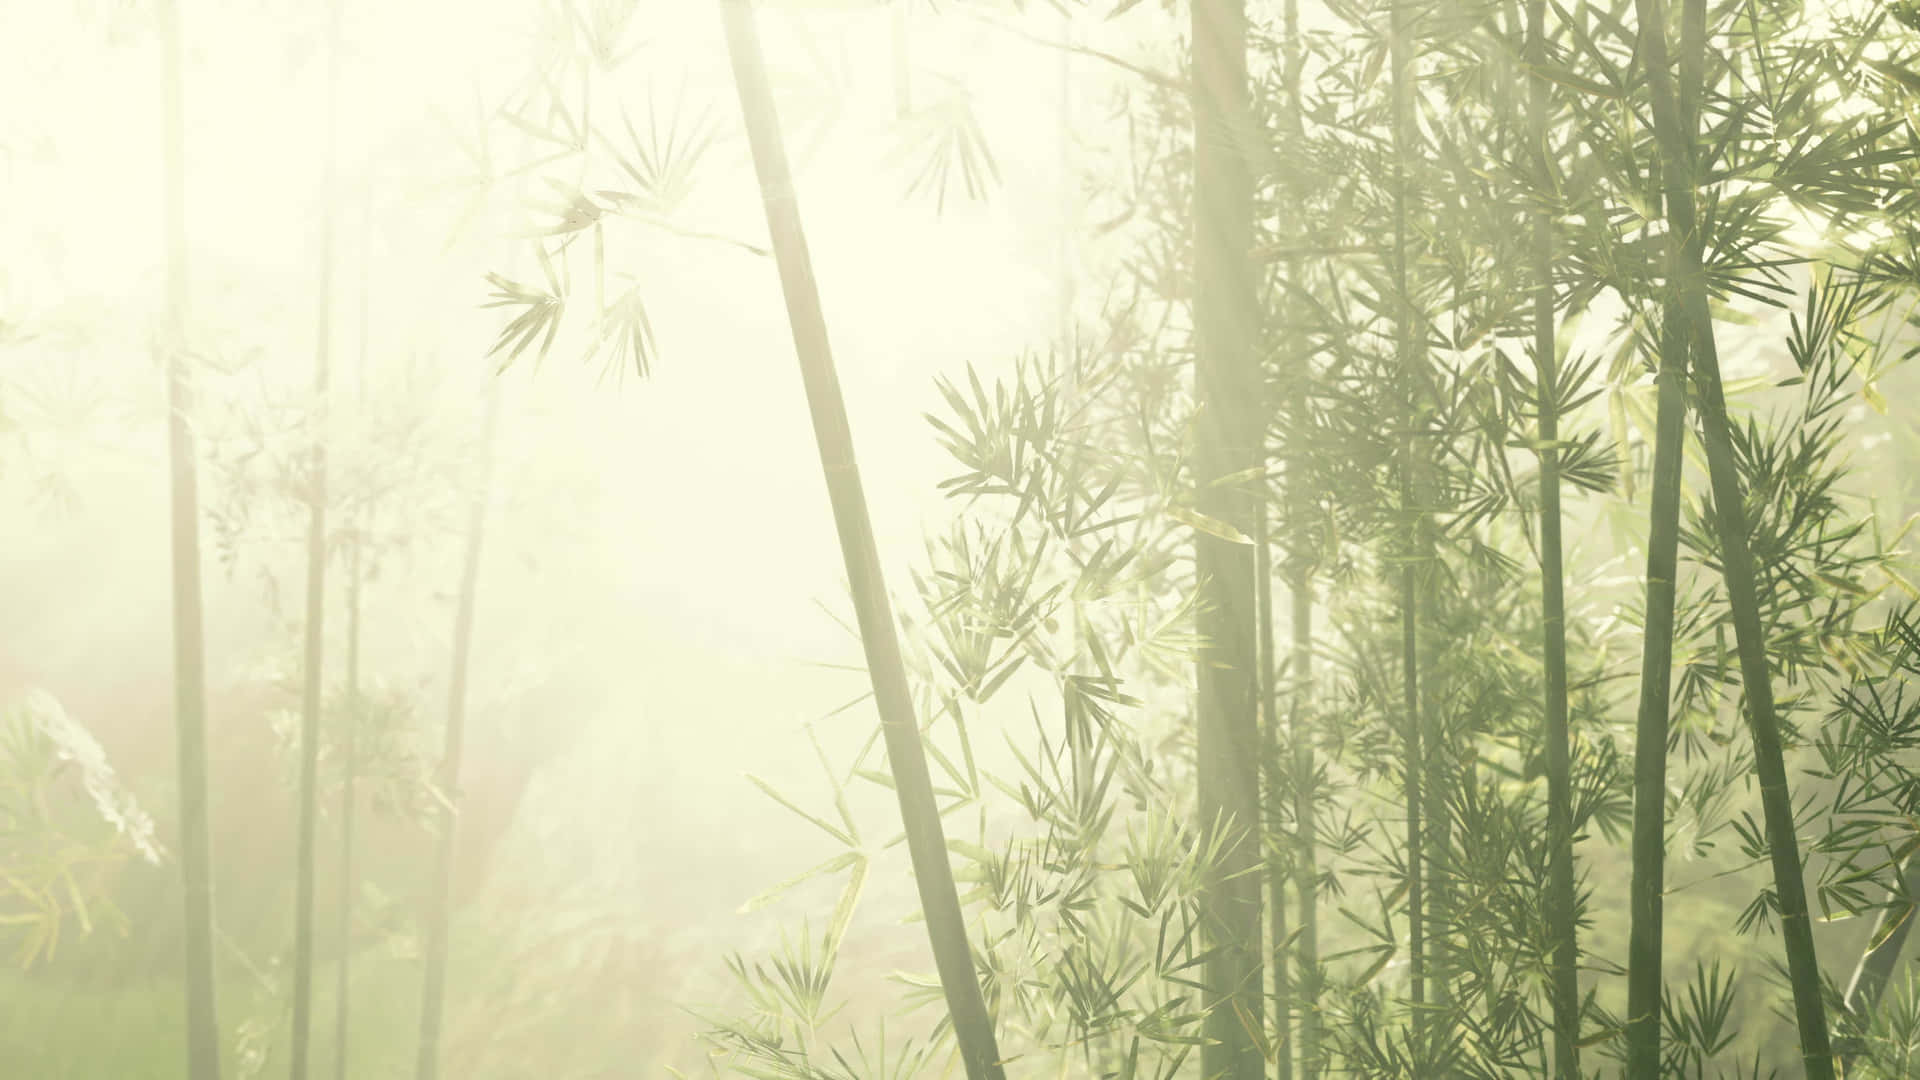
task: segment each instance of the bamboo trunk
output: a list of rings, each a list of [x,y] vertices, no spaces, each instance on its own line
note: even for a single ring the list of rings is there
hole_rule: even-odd
[[[968,1080],[1004,1080],[1005,1073],[972,957],[904,666],[819,299],[750,0],[721,0],[731,63],[741,103],[845,564],[854,597],[857,618],[931,946]]]
[[[1273,821],[1270,832],[1283,836],[1279,798],[1283,743],[1278,716],[1270,527],[1264,496],[1255,518],[1257,659],[1260,724],[1271,779],[1265,793]],[[1288,947],[1287,890],[1291,871],[1284,850],[1277,844],[1267,859],[1266,876],[1268,918],[1266,954],[1271,961],[1274,1005],[1271,1011],[1271,1040],[1276,1060],[1276,1080],[1292,1080],[1293,1068],[1292,1024],[1293,992]]]
[[[416,1072],[416,1080],[438,1080],[450,930],[450,899],[457,834],[460,772],[464,746],[470,651],[487,506],[492,482],[493,448],[496,436],[499,392],[497,381],[489,384],[486,399],[480,475],[469,506],[466,544],[453,633],[448,709],[442,759],[437,778],[440,797],[435,860],[426,916],[425,968]]]
[[[1685,430],[1685,390],[1690,333],[1682,303],[1671,287],[1663,305],[1657,386],[1657,401],[1642,658],[1637,721],[1628,978],[1627,1073],[1630,1080],[1659,1080],[1661,1056],[1665,796],[1683,445]],[[1668,161],[1666,198],[1670,217],[1667,258],[1670,284],[1682,276],[1691,221],[1691,191],[1683,164],[1691,152]],[[1656,100],[1672,101],[1673,93],[1666,58],[1663,16],[1656,2],[1637,0],[1643,51]],[[1685,214],[1685,230],[1675,213]]]
[[[1726,413],[1703,263],[1704,237],[1699,230],[1695,205],[1696,165],[1694,151],[1706,42],[1705,0],[1686,0],[1682,10],[1681,86],[1678,95],[1668,74],[1664,12],[1658,0],[1636,0],[1653,104],[1657,140],[1666,166],[1671,247],[1680,254],[1674,277],[1681,322],[1691,337],[1695,376],[1723,574],[1735,626],[1736,643],[1750,728],[1803,1062],[1808,1080],[1831,1080],[1834,1073],[1818,967],[1771,684],[1771,675],[1748,539],[1748,526]]]
[[[1556,1080],[1582,1080],[1578,1059],[1580,1008],[1572,815],[1560,469],[1557,445],[1559,388],[1553,273],[1554,234],[1552,210],[1542,203],[1533,215],[1533,319],[1540,453],[1541,515],[1540,551],[1542,576],[1545,685],[1545,751],[1548,786],[1549,875],[1546,917],[1552,942],[1550,991]],[[1546,63],[1545,0],[1526,0],[1528,55],[1536,68],[1529,80],[1528,111],[1529,142],[1534,150],[1534,184],[1542,194],[1548,186],[1551,166],[1546,147],[1550,89],[1540,67]]]
[[[178,0],[162,0],[159,11],[162,56],[163,204],[166,251],[165,361],[168,387],[173,636],[180,845],[185,907],[185,985],[187,1068],[188,1080],[218,1080],[221,1071],[213,957],[213,916],[207,779],[205,675],[193,389],[188,364],[188,272],[184,190],[183,64]]]
[[[1256,579],[1254,546],[1198,533],[1195,554],[1200,603],[1195,625],[1203,642],[1197,660],[1198,805],[1202,829],[1228,829],[1218,865],[1211,867],[1202,900],[1202,926],[1209,954],[1203,975],[1206,1043],[1202,1049],[1202,1075],[1233,1080],[1259,1080],[1264,1073],[1260,1039],[1266,1011],[1262,998],[1258,680],[1255,652]],[[1257,351],[1257,308],[1249,258],[1253,223],[1253,182],[1244,144],[1252,135],[1244,0],[1196,0],[1192,7],[1191,68],[1194,120],[1194,313],[1196,425],[1195,474],[1200,510],[1245,534],[1254,529],[1254,485],[1226,480],[1260,466],[1264,428]]]
[[[338,75],[340,0],[332,0],[328,9],[325,143],[322,186],[322,210],[312,444],[308,494],[309,513],[305,641],[301,727],[296,883],[296,905],[290,1073],[292,1080],[305,1080],[308,1075],[313,981],[319,735],[323,696],[325,577],[327,558],[327,402],[330,370],[334,219],[335,127]]]
[[[343,762],[336,935],[340,952],[337,976],[335,1034],[335,1080],[348,1080],[351,968],[358,752],[357,733],[363,717],[359,666],[363,554],[371,508],[361,505],[349,554],[347,603],[346,680],[348,707],[341,737]],[[365,412],[369,329],[369,251],[372,240],[372,202],[370,185],[363,193],[356,393],[361,413]]]
[[[1319,960],[1317,906],[1318,868],[1314,780],[1317,772],[1313,751],[1313,666],[1312,621],[1315,532],[1312,518],[1314,498],[1311,475],[1309,388],[1312,375],[1310,355],[1303,351],[1295,356],[1296,369],[1287,405],[1287,420],[1293,428],[1285,491],[1292,539],[1286,575],[1291,602],[1289,675],[1291,688],[1289,727],[1295,837],[1292,880],[1298,911],[1296,978],[1287,985],[1298,1015],[1300,1077],[1304,1080],[1317,1080],[1320,1070]],[[1302,44],[1298,0],[1286,0],[1283,11],[1285,61],[1283,119],[1291,135],[1302,143],[1305,138],[1301,104]],[[1304,284],[1298,258],[1286,263],[1289,291]],[[1279,881],[1274,882],[1274,902],[1278,907],[1282,894]]]
[[[1421,532],[1415,480],[1417,448],[1415,434],[1418,404],[1416,371],[1420,344],[1409,287],[1407,261],[1407,219],[1410,190],[1407,163],[1413,123],[1407,33],[1401,4],[1389,7],[1389,64],[1391,84],[1392,193],[1392,227],[1391,270],[1395,295],[1395,350],[1402,386],[1402,442],[1400,450],[1400,494],[1405,523],[1399,591],[1402,636],[1404,784],[1406,822],[1409,988],[1416,1038],[1423,1038],[1427,1029],[1426,988],[1429,961],[1427,934],[1425,825],[1427,756],[1431,749],[1423,745],[1424,716],[1421,706],[1418,621],[1420,613],[1419,553]]]

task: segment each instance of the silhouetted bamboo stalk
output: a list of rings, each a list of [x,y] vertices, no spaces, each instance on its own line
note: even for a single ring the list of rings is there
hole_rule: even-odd
[[[819,451],[855,605],[858,624],[930,942],[968,1080],[1004,1080],[1005,1073],[971,953],[897,636],[815,281],[750,0],[721,0],[728,46]]]
[[[1830,1080],[1834,1073],[1820,980],[1771,685],[1770,667],[1748,540],[1748,526],[1725,408],[1703,261],[1705,239],[1697,224],[1695,142],[1706,49],[1706,8],[1704,0],[1686,0],[1682,10],[1681,85],[1677,93],[1669,73],[1664,6],[1657,0],[1636,0],[1658,145],[1667,181],[1669,248],[1678,254],[1671,281],[1679,324],[1690,343],[1724,579],[1732,615],[1787,962],[1805,1071],[1810,1080]],[[1631,1042],[1639,1068],[1658,1067],[1657,993],[1642,1004],[1656,1013],[1643,1019],[1638,1039]],[[1636,857],[1642,841],[1636,812]],[[1640,977],[1657,989],[1657,975]],[[1647,999],[1649,987],[1640,987],[1641,999]]]
[[[1582,1080],[1578,1062],[1580,1003],[1578,980],[1571,789],[1560,468],[1558,447],[1559,387],[1553,271],[1555,241],[1552,209],[1544,199],[1552,173],[1547,147],[1550,86],[1543,69],[1547,59],[1544,0],[1526,0],[1527,52],[1533,66],[1528,89],[1528,141],[1532,148],[1538,202],[1532,217],[1533,322],[1540,452],[1541,520],[1540,544],[1543,603],[1545,694],[1545,751],[1548,786],[1548,836],[1549,874],[1546,916],[1551,939],[1550,990],[1554,1048],[1554,1074],[1557,1080]]]
[[[309,512],[306,609],[301,728],[296,883],[296,907],[290,1071],[291,1080],[305,1080],[308,1074],[312,999],[317,846],[319,730],[323,691],[325,580],[328,547],[326,530],[328,397],[330,368],[335,195],[334,191],[340,0],[332,0],[328,7],[326,101],[322,186],[322,208],[312,443],[308,481]]]
[[[1694,205],[1696,170],[1689,148],[1695,136],[1706,49],[1706,6],[1704,0],[1686,0],[1683,6],[1682,107],[1655,108],[1656,126],[1686,124],[1663,141],[1667,148],[1682,155],[1686,190],[1676,193],[1680,214],[1669,210],[1673,231],[1688,238],[1680,286],[1688,322],[1695,336],[1694,373],[1724,579],[1731,611],[1771,863],[1804,1066],[1809,1080],[1832,1080],[1834,1073],[1822,984],[1799,854],[1794,814],[1771,683],[1770,663],[1749,542],[1749,527],[1724,399],[1703,262],[1704,236],[1699,232]]]
[[[1691,184],[1688,177],[1691,139],[1672,145],[1663,142],[1668,220],[1668,291],[1664,299],[1660,342],[1643,644],[1637,726],[1628,977],[1627,1074],[1632,1080],[1658,1080],[1660,1074],[1666,761],[1669,724],[1686,380],[1691,332],[1678,287],[1688,261],[1685,253],[1693,233]],[[1663,10],[1656,0],[1637,0],[1642,53],[1657,110],[1676,108],[1666,52]]]
[[[218,1080],[221,1070],[213,959],[213,922],[207,785],[205,673],[193,389],[189,367],[188,320],[189,274],[185,219],[183,64],[178,0],[162,0],[159,9],[162,84],[163,210],[166,257],[166,305],[163,336],[168,392],[174,677],[180,844],[185,910],[185,982],[187,1073],[189,1080]]]
[[[1231,830],[1202,892],[1202,927],[1208,954],[1203,975],[1206,1041],[1201,1050],[1203,1075],[1231,1080],[1259,1080],[1264,1073],[1259,1034],[1264,1025],[1259,784],[1260,745],[1255,606],[1257,602],[1254,545],[1196,532],[1195,555],[1199,594],[1196,721],[1198,809],[1202,828]],[[1253,531],[1256,495],[1245,474],[1262,464],[1264,424],[1257,346],[1257,307],[1252,275],[1253,181],[1245,147],[1252,130],[1244,0],[1195,0],[1192,6],[1190,67],[1194,123],[1194,326],[1196,419],[1194,465],[1200,511],[1246,534]]]
[[[445,1002],[445,984],[450,932],[450,898],[457,837],[460,774],[464,745],[470,651],[486,513],[491,487],[499,392],[497,380],[490,382],[486,394],[480,474],[469,505],[466,543],[453,632],[448,707],[442,758],[436,779],[439,797],[435,860],[425,920],[424,979],[416,1073],[417,1080],[435,1080],[439,1075],[439,1054]]]

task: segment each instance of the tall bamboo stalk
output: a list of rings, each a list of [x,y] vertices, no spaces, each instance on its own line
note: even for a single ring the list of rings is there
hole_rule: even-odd
[[[1771,683],[1770,663],[1749,542],[1748,523],[1726,410],[1703,261],[1705,239],[1698,227],[1694,202],[1699,170],[1690,149],[1696,134],[1706,52],[1706,0],[1685,0],[1682,10],[1682,97],[1674,103],[1669,82],[1650,83],[1656,98],[1656,126],[1670,129],[1661,146],[1679,162],[1685,189],[1675,191],[1669,213],[1672,232],[1687,238],[1679,286],[1686,317],[1694,335],[1694,375],[1724,581],[1733,618],[1738,656],[1787,963],[1804,1066],[1809,1080],[1831,1080],[1834,1072],[1822,984],[1798,848],[1794,814]],[[1659,6],[1657,0],[1637,0],[1642,8]],[[1653,29],[1664,40],[1664,23],[1656,22]],[[1649,52],[1649,67],[1665,57]],[[1658,101],[1663,88],[1670,100]]]
[[[1395,300],[1395,351],[1402,387],[1402,440],[1399,465],[1401,506],[1405,517],[1399,595],[1401,613],[1404,728],[1404,792],[1406,819],[1408,932],[1410,991],[1416,1033],[1426,1031],[1426,983],[1428,972],[1424,814],[1426,799],[1423,787],[1428,769],[1423,738],[1424,722],[1420,691],[1419,636],[1420,590],[1418,556],[1420,527],[1415,479],[1417,447],[1415,434],[1418,400],[1416,373],[1420,346],[1407,269],[1409,181],[1408,158],[1413,129],[1411,63],[1402,3],[1389,5],[1389,54],[1392,157],[1392,226],[1391,271]]]
[[[168,386],[173,635],[180,846],[184,892],[187,1073],[189,1080],[218,1080],[220,1073],[219,1035],[213,964],[213,921],[206,751],[206,701],[194,407],[187,343],[189,276],[185,218],[183,66],[178,0],[162,0],[159,9],[162,79],[163,207],[166,253],[166,306],[162,339]]]
[[[304,672],[301,720],[294,975],[290,1064],[291,1080],[306,1080],[309,1065],[314,947],[314,919],[317,849],[319,727],[322,706],[325,596],[327,471],[327,404],[330,370],[336,153],[336,121],[339,50],[340,0],[331,0],[328,13],[321,231],[312,443],[308,492],[309,514]]]
[[[1664,301],[1660,342],[1643,644],[1637,724],[1628,978],[1627,1073],[1632,1080],[1659,1080],[1661,1035],[1665,798],[1685,404],[1685,384],[1691,333],[1678,290],[1693,229],[1690,179],[1691,139],[1663,145],[1669,225],[1667,249],[1669,289]],[[1637,0],[1641,46],[1656,107],[1664,112],[1677,107],[1667,60],[1662,6],[1655,0]],[[1660,137],[1669,141],[1676,132],[1668,130]]]
[[[1268,917],[1266,954],[1272,965],[1273,1006],[1271,1036],[1278,1080],[1291,1080],[1293,1071],[1292,1019],[1293,995],[1288,945],[1287,888],[1291,871],[1286,851],[1276,845],[1269,855],[1266,870]],[[1259,713],[1267,761],[1276,780],[1283,766],[1281,757],[1283,744],[1279,723],[1275,636],[1274,631],[1270,517],[1264,495],[1255,516],[1257,657]],[[1274,792],[1281,785],[1271,781],[1266,794],[1275,819],[1279,819],[1279,801]]]
[[[1194,223],[1195,473],[1201,511],[1245,533],[1253,531],[1257,494],[1243,476],[1261,464],[1264,428],[1257,352],[1257,307],[1249,257],[1253,222],[1253,181],[1245,147],[1251,133],[1245,0],[1195,0],[1192,6],[1190,65],[1194,121]],[[1198,807],[1202,827],[1231,829],[1202,896],[1202,924],[1208,955],[1203,977],[1207,1043],[1202,1047],[1202,1073],[1209,1077],[1256,1080],[1264,1074],[1258,1033],[1264,1022],[1260,858],[1259,741],[1255,553],[1252,546],[1197,532],[1195,556],[1201,603],[1195,625],[1203,642],[1197,660]]]
[[[340,952],[337,973],[335,1033],[335,1080],[346,1080],[348,1074],[351,967],[358,753],[357,735],[362,716],[359,666],[363,556],[369,510],[363,503],[357,515],[357,526],[348,555],[346,677],[348,707],[341,737],[343,766],[340,818],[336,938]],[[372,216],[371,184],[363,189],[358,338],[355,387],[358,407],[364,415],[366,400],[370,297],[369,274]]]
[[[464,747],[470,651],[487,504],[491,493],[494,445],[498,420],[499,389],[497,380],[489,383],[486,399],[480,475],[470,500],[466,543],[453,634],[448,706],[442,757],[436,781],[441,796],[433,877],[426,912],[425,971],[416,1066],[416,1080],[437,1080],[445,1000],[445,984],[450,932],[450,900],[457,834],[460,773]]]
[[[960,1054],[969,1080],[1004,1080],[1005,1073],[972,957],[904,666],[818,294],[750,0],[721,0],[730,57],[763,200],[820,456],[855,605],[857,622],[877,705],[924,917]]]
[[[1293,440],[1287,471],[1285,494],[1292,540],[1286,571],[1291,601],[1289,733],[1296,841],[1293,859],[1293,884],[1298,909],[1297,952],[1298,981],[1290,987],[1297,999],[1301,1080],[1317,1080],[1320,1070],[1321,1021],[1318,1005],[1319,979],[1317,899],[1318,871],[1314,780],[1317,772],[1313,750],[1313,583],[1315,536],[1311,461],[1309,391],[1312,375],[1310,354],[1299,349],[1286,409]],[[1303,54],[1298,0],[1286,0],[1283,9],[1285,98],[1282,104],[1283,121],[1294,139],[1304,142],[1301,89]],[[1304,285],[1301,263],[1296,258],[1285,265],[1290,289]],[[1274,897],[1277,907],[1281,893],[1276,881]]]
[[[1528,141],[1532,148],[1537,202],[1532,221],[1533,322],[1540,452],[1541,520],[1540,544],[1543,599],[1543,650],[1545,674],[1545,751],[1548,786],[1549,875],[1546,916],[1552,942],[1550,995],[1554,1044],[1554,1074],[1557,1080],[1581,1080],[1578,1058],[1580,1008],[1573,848],[1560,465],[1558,452],[1559,388],[1553,273],[1555,243],[1553,213],[1545,198],[1552,172],[1547,147],[1550,87],[1544,72],[1547,55],[1544,0],[1526,0],[1526,31],[1529,62],[1534,65],[1528,88]]]

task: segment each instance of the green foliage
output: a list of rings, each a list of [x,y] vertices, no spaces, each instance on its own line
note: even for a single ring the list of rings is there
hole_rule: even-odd
[[[25,969],[53,957],[70,922],[83,937],[101,923],[125,931],[126,924],[109,897],[116,869],[133,858],[157,864],[161,857],[153,823],[118,779],[98,742],[45,691],[32,691],[0,711],[0,928],[16,943],[16,962]]]

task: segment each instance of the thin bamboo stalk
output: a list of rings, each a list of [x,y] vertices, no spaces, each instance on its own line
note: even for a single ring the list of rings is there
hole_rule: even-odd
[[[818,294],[750,0],[721,0],[731,63],[741,103],[845,565],[853,593],[857,619],[930,941],[968,1080],[1004,1080],[1005,1073],[972,957],[904,666]]]
[[[440,795],[433,876],[426,911],[425,972],[416,1065],[416,1080],[438,1080],[450,931],[450,898],[457,837],[460,772],[464,749],[471,644],[488,501],[490,497],[500,392],[496,380],[487,387],[480,474],[469,505],[467,537],[454,624],[448,705],[442,757],[436,780]]]
[[[159,10],[162,80],[163,204],[166,256],[165,366],[167,371],[175,713],[181,862],[185,913],[185,987],[188,1080],[218,1080],[221,1070],[213,952],[213,914],[206,746],[206,699],[194,402],[187,343],[189,275],[185,214],[183,63],[178,0],[162,0]]]
[[[309,513],[305,638],[300,743],[299,802],[296,865],[296,899],[290,1071],[291,1080],[306,1080],[309,1068],[314,957],[320,715],[322,710],[327,539],[327,406],[331,360],[333,245],[335,226],[336,119],[340,42],[340,0],[332,0],[328,7],[320,265],[317,311],[313,430],[308,491]]]
[[[357,737],[362,715],[360,660],[363,553],[370,509],[362,504],[348,557],[346,680],[348,707],[341,735],[343,768],[341,793],[336,938],[340,952],[337,970],[334,1069],[335,1080],[346,1080],[348,1075],[355,842],[357,775],[359,763]],[[364,415],[366,404],[370,298],[370,249],[373,235],[371,184],[362,193],[362,226],[357,357],[355,387],[358,407]]]
[[[1558,1080],[1581,1080],[1578,1058],[1580,1009],[1572,812],[1560,467],[1557,447],[1559,387],[1553,269],[1555,244],[1553,213],[1543,200],[1532,215],[1533,320],[1540,454],[1541,518],[1540,546],[1543,599],[1543,650],[1545,674],[1545,752],[1548,783],[1549,870],[1547,920],[1552,941],[1550,994],[1554,1045],[1554,1074]],[[1546,62],[1545,0],[1526,0],[1527,53],[1536,67],[1528,82],[1528,140],[1534,155],[1535,183],[1544,190],[1551,174],[1547,148],[1550,85],[1542,70]]]
[[[1665,14],[1660,0],[1635,0],[1641,24],[1657,140],[1667,175],[1670,247],[1679,253],[1673,284],[1680,320],[1690,339],[1723,577],[1734,621],[1736,644],[1755,761],[1803,1062],[1808,1080],[1832,1080],[1834,1069],[1823,996],[1772,689],[1770,665],[1748,537],[1748,527],[1722,387],[1703,261],[1705,240],[1697,222],[1695,142],[1706,50],[1706,8],[1704,0],[1685,0],[1682,10],[1681,85],[1677,94],[1668,67]]]

